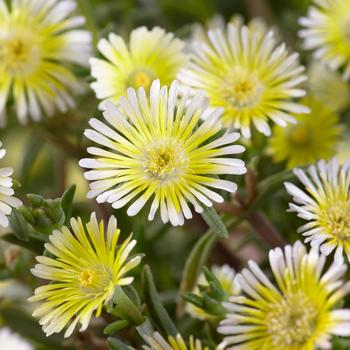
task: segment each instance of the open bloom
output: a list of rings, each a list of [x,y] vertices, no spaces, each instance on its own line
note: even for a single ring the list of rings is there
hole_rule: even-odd
[[[169,89],[165,86],[161,87],[159,81],[152,83],[149,100],[143,87],[136,92],[133,88],[128,89],[128,97],[121,97],[118,108],[110,102],[106,103],[104,117],[108,125],[96,119],[89,120],[92,128],[85,131],[85,135],[93,141],[106,148],[89,147],[87,152],[98,157],[80,160],[80,166],[93,169],[85,173],[85,177],[91,181],[88,198],[97,197],[97,201],[112,203],[112,208],[120,208],[135,199],[126,212],[131,216],[136,215],[150,199],[152,201],[148,219],[152,221],[159,207],[163,223],[170,221],[173,225],[181,225],[192,216],[188,203],[192,204],[197,212],[203,212],[202,204],[211,207],[213,201],[220,202],[224,200],[222,196],[210,188],[234,192],[238,186],[233,182],[221,179],[216,175],[227,174],[243,174],[246,170],[243,161],[231,156],[245,150],[241,145],[232,145],[239,137],[238,133],[222,133],[219,118],[223,109],[208,110],[206,100],[203,93],[199,93],[192,101],[186,93],[179,99],[179,88],[177,82],[173,83]],[[205,114],[205,121],[199,122]]]
[[[329,159],[335,155],[341,132],[341,128],[339,124],[339,118],[336,112],[322,102],[316,100],[315,98],[309,96],[301,101],[310,109],[312,113],[294,115],[297,122],[296,124],[290,124],[285,127],[278,126],[274,126],[272,136],[269,140],[269,147],[273,157],[276,162],[287,161],[287,167],[291,168],[313,163],[321,159]]]
[[[298,57],[296,53],[289,55],[284,44],[278,45],[272,32],[266,32],[263,26],[253,25],[249,26],[242,26],[238,20],[233,23],[228,23],[226,32],[219,28],[208,30],[208,42],[201,40],[192,44],[192,62],[179,72],[179,80],[194,91],[204,90],[209,98],[211,107],[224,107],[225,112],[222,117],[222,121],[225,127],[241,129],[243,137],[250,137],[252,124],[261,132],[266,135],[270,135],[269,119],[282,126],[295,120],[289,113],[304,113],[309,110],[305,107],[290,100],[295,97],[304,96],[305,92],[297,86],[307,78],[302,73],[305,69],[298,64]]]
[[[313,0],[313,4],[309,9],[308,16],[300,19],[300,23],[306,28],[300,31],[300,35],[304,40],[304,45],[306,49],[314,50],[314,57],[328,64],[333,71],[344,66],[344,79],[350,79],[350,2],[347,0]]]
[[[35,257],[39,263],[32,269],[32,273],[37,277],[52,281],[49,285],[38,287],[35,291],[35,295],[28,299],[32,302],[43,301],[34,311],[33,316],[40,317],[40,322],[43,326],[44,332],[48,335],[59,332],[70,323],[65,333],[65,337],[69,337],[79,322],[81,326],[80,331],[86,330],[93,314],[96,310],[96,316],[100,315],[103,307],[114,295],[115,287],[132,283],[134,277],[125,277],[125,274],[139,264],[141,257],[137,256],[129,258],[130,253],[136,244],[131,236],[117,246],[120,232],[117,228],[117,222],[115,217],[111,216],[105,233],[103,222],[98,223],[94,212],[85,229],[80,218],[72,218],[70,222],[73,232],[64,226],[60,231],[54,231],[45,247],[54,257],[41,256]]]
[[[344,284],[341,278],[346,271],[346,266],[334,264],[324,273],[325,255],[318,255],[318,250],[314,249],[307,253],[305,247],[298,241],[293,246],[287,245],[284,249],[278,248],[270,251],[269,256],[270,265],[277,284],[277,286],[272,283],[255,262],[249,261],[248,266],[237,278],[245,294],[237,297],[232,297],[230,303],[225,303],[228,313],[226,319],[221,322],[218,331],[226,336],[219,348],[224,349],[261,350],[265,349],[276,350],[300,350],[331,349],[331,335],[350,336],[350,310],[336,308],[338,303],[349,291],[349,283]]]
[[[108,39],[101,39],[98,45],[99,50],[106,59],[91,58],[91,75],[97,80],[91,84],[98,99],[103,99],[101,107],[106,99],[116,103],[121,96],[125,95],[128,87],[132,87],[136,89],[142,87],[148,91],[154,79],[159,79],[163,85],[170,85],[175,78],[180,68],[185,65],[187,61],[187,56],[183,53],[184,44],[180,39],[174,38],[173,33],[167,33],[162,29],[158,27],[149,30],[145,27],[139,27],[131,32],[128,44],[119,36],[113,33],[110,34]]]
[[[344,250],[350,262],[350,160],[346,161],[341,167],[335,157],[330,162],[326,163],[323,159],[315,166],[313,165],[309,167],[308,174],[301,169],[295,169],[295,173],[306,189],[301,189],[290,182],[285,184],[288,193],[293,196],[294,203],[290,203],[290,209],[298,214],[298,216],[308,221],[308,223],[300,227],[299,232],[306,237],[305,242],[311,242],[311,246],[320,246],[320,250],[326,255],[331,253],[336,248],[335,259],[338,263],[343,263],[343,252]]]
[[[222,288],[227,294],[229,296],[238,295],[240,291],[240,288],[236,280],[236,274],[234,270],[228,265],[221,266],[212,266],[211,271],[218,281],[219,281]],[[190,303],[186,303],[186,308],[187,312],[193,317],[204,320],[214,317],[200,308]],[[205,277],[204,273],[201,273],[198,278],[196,285],[205,286],[209,285]],[[198,287],[196,287],[193,292],[195,294],[200,295],[200,291]]]
[[[7,328],[3,327],[1,328],[0,329],[0,349],[7,350],[33,350],[34,348],[30,343],[24,340],[18,335],[12,332]]]
[[[7,216],[11,214],[13,208],[17,208],[23,204],[20,200],[13,196],[14,190],[12,189],[13,183],[11,176],[13,173],[13,169],[9,167],[0,168],[0,226],[6,227],[10,224]],[[6,150],[1,148],[2,144],[0,141],[0,160],[6,155]]]
[[[29,115],[35,120],[39,120],[43,110],[47,115],[52,115],[56,109],[62,112],[73,106],[72,92],[78,91],[78,82],[66,63],[75,63],[81,65],[87,65],[90,52],[90,45],[91,35],[86,31],[75,29],[84,23],[84,18],[71,15],[77,5],[74,0],[59,1],[35,0],[12,0],[9,9],[4,1],[0,0],[0,123],[4,125],[6,116],[5,110],[8,99],[12,97],[15,103],[17,115],[21,123],[26,123]]]
[[[155,332],[152,337],[144,337],[148,345],[144,345],[143,348],[145,350],[209,350],[209,348],[202,345],[201,340],[195,340],[191,335],[188,346],[185,342],[180,334],[175,337],[171,336],[170,335],[166,341],[158,332]]]

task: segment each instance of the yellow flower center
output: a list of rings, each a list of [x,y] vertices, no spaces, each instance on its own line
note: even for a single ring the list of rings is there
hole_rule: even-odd
[[[266,324],[268,328],[268,332],[271,338],[273,344],[276,349],[296,348],[300,348],[307,343],[314,333],[316,327],[317,315],[317,310],[306,295],[303,292],[299,291],[285,295],[282,300],[271,305],[267,316],[267,320]]]
[[[153,75],[144,71],[140,71],[132,74],[128,82],[128,86],[131,86],[136,89],[142,87],[146,90],[148,90],[150,87],[153,80]]]
[[[175,178],[183,173],[185,168],[188,161],[183,150],[183,147],[175,142],[169,141],[171,142],[162,142],[152,145],[146,152],[144,164],[144,168],[146,173],[151,177],[162,181],[166,180],[170,180]]]
[[[263,91],[263,87],[257,77],[252,73],[241,72],[241,69],[235,69],[228,79],[224,85],[224,94],[233,107],[237,109],[241,109],[253,107],[258,103],[261,97]]]
[[[304,125],[298,125],[293,127],[292,126],[289,136],[289,138],[293,146],[305,146],[310,143],[310,138],[311,136],[308,128]]]
[[[81,284],[83,287],[87,287],[94,283],[96,275],[96,272],[92,270],[85,270],[80,273],[80,280]]]
[[[340,200],[336,202],[330,202],[323,208],[319,214],[319,225],[324,228],[326,232],[332,235],[332,236],[340,241],[342,241],[350,239],[350,199],[348,200]]]
[[[7,39],[0,40],[0,67],[3,66],[7,72],[14,74],[28,74],[32,72],[35,68],[40,58],[38,46],[34,44],[30,37],[25,38],[17,37],[5,38]]]

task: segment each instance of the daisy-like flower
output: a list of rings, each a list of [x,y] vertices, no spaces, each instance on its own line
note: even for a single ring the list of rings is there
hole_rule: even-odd
[[[149,30],[145,27],[139,27],[131,32],[128,44],[119,36],[113,33],[110,34],[108,39],[102,39],[98,44],[98,49],[106,59],[91,58],[91,74],[96,80],[91,86],[99,99],[103,99],[100,105],[102,108],[106,99],[116,103],[121,96],[125,95],[128,87],[132,87],[136,89],[142,87],[148,91],[154,79],[159,79],[163,85],[170,85],[175,78],[180,68],[184,66],[187,61],[187,57],[183,51],[184,47],[184,43],[179,39],[175,38],[172,33],[168,33],[158,27]]]
[[[300,35],[304,40],[304,45],[306,49],[314,50],[314,57],[326,63],[333,71],[344,66],[344,79],[350,79],[350,2],[347,0],[313,0],[313,5],[309,7],[308,16],[300,19],[300,24],[306,28],[300,31]]]
[[[20,200],[13,196],[14,190],[12,189],[13,183],[11,176],[13,173],[13,169],[9,167],[4,168],[0,168],[0,225],[4,227],[8,227],[9,221],[7,216],[11,214],[13,208],[17,208],[23,204]],[[1,148],[2,144],[0,141],[0,160],[4,157],[6,153],[5,149]]]
[[[309,109],[290,100],[295,97],[304,96],[305,92],[297,86],[307,78],[301,73],[305,70],[298,62],[298,53],[289,55],[284,44],[278,45],[272,31],[268,33],[263,26],[254,25],[248,26],[242,26],[238,20],[234,23],[228,23],[226,32],[219,28],[209,30],[207,42],[203,41],[194,42],[192,46],[192,60],[189,65],[180,71],[179,80],[194,91],[204,90],[209,98],[211,107],[224,107],[225,111],[221,119],[225,127],[241,129],[243,137],[250,137],[252,124],[261,132],[266,135],[270,135],[269,119],[282,126],[295,120],[289,113],[306,113]]]
[[[306,237],[305,242],[310,242],[312,246],[319,246],[322,253],[328,256],[335,248],[335,261],[339,263],[343,263],[343,250],[350,261],[350,159],[340,166],[336,158],[334,158],[327,163],[323,159],[316,165],[309,166],[307,173],[300,169],[295,169],[294,173],[306,188],[302,189],[291,183],[286,183],[285,185],[288,192],[293,197],[294,203],[290,203],[290,210],[296,212],[299,217],[308,221],[308,223],[300,227],[299,232]]]
[[[79,322],[81,326],[80,331],[86,331],[93,313],[98,317],[101,313],[103,306],[113,297],[116,286],[128,285],[133,282],[133,277],[125,277],[125,274],[139,264],[141,257],[137,256],[130,258],[129,256],[136,243],[131,236],[118,246],[120,232],[117,228],[117,222],[115,217],[111,216],[105,233],[103,222],[98,223],[94,212],[85,229],[80,218],[72,218],[70,222],[73,232],[64,226],[60,231],[55,230],[44,247],[55,257],[40,256],[36,258],[39,263],[31,271],[36,276],[51,281],[48,285],[38,287],[35,291],[35,295],[28,299],[32,302],[43,302],[34,310],[33,317],[40,317],[40,323],[43,327],[43,331],[48,335],[60,332],[69,324],[64,337],[69,337]]]
[[[221,266],[212,266],[211,271],[220,283],[222,288],[229,296],[238,295],[240,291],[239,285],[235,279],[236,275],[234,270],[228,265]],[[200,308],[190,303],[186,303],[186,308],[187,312],[193,317],[203,320],[209,319],[213,317]],[[208,286],[208,283],[203,272],[198,278],[196,285],[204,286]],[[195,294],[200,295],[200,291],[198,287],[196,287],[193,292]]]
[[[309,96],[301,101],[310,108],[311,114],[304,114],[294,115],[297,122],[296,124],[290,124],[285,127],[277,126],[274,127],[272,136],[269,140],[269,148],[273,157],[276,162],[287,161],[287,167],[292,168],[296,166],[300,166],[313,163],[321,159],[329,159],[335,155],[341,131],[338,114],[333,110],[314,98]]]
[[[143,350],[209,350],[209,347],[203,346],[200,340],[196,340],[191,336],[189,340],[189,344],[187,346],[180,333],[175,337],[171,336],[170,335],[166,341],[158,332],[155,332],[152,337],[145,337],[147,344],[143,346]]]
[[[218,349],[273,350],[300,350],[331,349],[331,335],[350,336],[350,309],[336,309],[338,303],[348,292],[350,288],[349,283],[344,284],[341,278],[346,271],[346,266],[334,264],[326,271],[324,271],[325,255],[319,255],[317,249],[313,249],[308,254],[302,243],[298,242],[292,246],[288,245],[283,249],[279,248],[270,251],[269,256],[270,265],[277,284],[273,284],[255,262],[250,261],[247,268],[243,270],[237,278],[245,295],[231,298],[230,302],[225,304],[228,311],[226,319],[221,322],[218,331],[226,336]]]
[[[7,350],[34,350],[34,348],[31,344],[24,340],[18,335],[12,332],[7,328],[6,327],[2,327],[1,329],[0,327],[0,349]]]
[[[81,89],[67,63],[75,63],[81,65],[87,65],[90,54],[90,46],[91,36],[89,32],[75,29],[84,23],[84,18],[71,15],[76,6],[75,0],[54,0],[50,1],[44,0],[11,0],[11,6],[7,7],[4,0],[0,0],[0,123],[4,124],[6,120],[6,108],[7,100],[12,97],[15,103],[18,118],[21,123],[26,123],[29,115],[35,120],[40,120],[43,110],[47,115],[52,115],[56,109],[62,112],[75,105],[71,94]]]
[[[161,87],[158,80],[151,85],[149,100],[143,87],[136,92],[133,88],[128,89],[128,97],[121,97],[118,108],[110,102],[106,103],[104,117],[108,125],[96,119],[89,120],[92,128],[85,131],[85,135],[93,141],[106,148],[94,147],[88,148],[88,152],[97,157],[80,160],[80,166],[94,170],[85,172],[86,179],[91,180],[88,198],[98,197],[96,201],[112,203],[112,207],[117,209],[136,199],[129,207],[127,213],[131,216],[136,215],[150,199],[152,201],[148,219],[152,221],[159,207],[163,223],[170,221],[174,225],[180,225],[193,216],[188,203],[192,204],[197,212],[203,212],[202,204],[211,207],[213,201],[222,203],[223,197],[210,188],[234,192],[238,186],[233,182],[218,178],[217,175],[226,174],[243,174],[246,170],[243,161],[232,157],[232,155],[243,152],[244,148],[239,145],[232,145],[239,137],[239,133],[230,133],[222,134],[219,119],[223,109],[208,110],[207,101],[203,93],[199,93],[192,101],[186,93],[179,99],[179,88],[176,80],[169,89],[165,86]],[[200,122],[205,115],[205,121]]]

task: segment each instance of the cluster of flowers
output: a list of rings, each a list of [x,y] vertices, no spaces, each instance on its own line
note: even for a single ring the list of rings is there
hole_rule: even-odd
[[[128,41],[113,33],[99,42],[98,49],[104,58],[91,58],[91,34],[80,28],[85,19],[73,15],[76,4],[74,0],[13,0],[10,7],[0,0],[0,121],[5,124],[7,100],[13,100],[19,120],[24,123],[31,117],[38,121],[43,114],[52,115],[57,109],[62,112],[74,106],[73,96],[83,88],[69,67],[73,64],[91,66],[91,76],[97,80],[90,84],[100,102],[104,121],[92,118],[84,135],[97,145],[87,149],[91,157],[80,160],[80,166],[89,169],[84,175],[90,182],[89,198],[96,198],[98,203],[109,203],[116,209],[129,205],[127,211],[130,216],[137,215],[146,204],[150,205],[148,219],[153,220],[158,210],[163,222],[177,226],[192,218],[193,212],[202,213],[205,208],[224,201],[220,191],[235,192],[238,186],[230,178],[246,173],[245,162],[235,157],[246,149],[236,143],[242,133],[244,143],[248,144],[254,130],[271,137],[271,122],[275,124],[270,146],[276,160],[287,160],[289,168],[332,156],[341,131],[336,110],[324,107],[314,96],[308,95],[299,103],[294,100],[307,95],[301,85],[307,78],[295,52],[290,54],[282,42],[258,20],[245,25],[237,17],[225,27],[217,26],[187,44],[158,27],[149,30],[144,27],[133,30]],[[340,280],[346,271],[343,255],[350,257],[350,161],[341,165],[334,159],[310,166],[307,173],[301,169],[294,170],[305,189],[290,183],[284,185],[294,199],[289,208],[308,222],[299,229],[312,247],[309,253],[301,242],[269,251],[269,261],[276,283],[272,283],[254,261],[236,275],[228,266],[213,270],[224,281],[231,300],[224,304],[227,312],[217,331],[225,336],[218,349],[299,349],[330,348],[330,335],[350,336],[350,310],[339,309],[339,302],[350,290],[350,284]],[[65,337],[70,336],[78,324],[85,331],[93,314],[100,315],[104,305],[112,298],[116,286],[129,285],[134,280],[126,274],[141,262],[141,256],[129,256],[137,242],[130,237],[118,246],[119,231],[115,217],[111,216],[106,229],[93,213],[86,227],[80,219],[71,219],[70,226],[53,232],[45,246],[51,256],[39,256],[33,274],[52,283],[37,288],[31,302],[41,302],[34,312],[47,336],[65,329]],[[350,77],[350,4],[348,0],[317,0],[301,23],[306,28],[300,32],[306,48],[315,50],[315,56],[333,70],[343,67],[345,80]],[[1,168],[0,173],[0,225],[7,226],[11,207],[19,207],[22,203],[13,196],[11,168]],[[205,349],[201,342],[191,338],[188,347],[180,335],[166,339],[156,332],[152,337],[145,337],[145,349]],[[335,250],[334,263],[323,272],[327,256]],[[192,306],[187,312],[202,318],[209,316]],[[0,149],[1,159],[6,152]]]

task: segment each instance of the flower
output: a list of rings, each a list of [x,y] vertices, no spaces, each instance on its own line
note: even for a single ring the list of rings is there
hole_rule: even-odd
[[[317,60],[321,60],[326,63],[333,71],[344,66],[344,79],[350,79],[350,2],[347,0],[327,0],[321,1],[317,0],[313,0],[313,5],[309,7],[308,16],[300,19],[300,24],[306,28],[300,31],[300,35],[304,40],[304,45],[306,49],[314,50],[314,56]]]
[[[16,334],[10,331],[11,330],[5,327],[1,327],[0,330],[0,349],[9,350],[34,350],[34,347],[29,343]]]
[[[222,288],[227,294],[229,296],[238,295],[240,291],[237,281],[235,279],[236,275],[234,270],[228,265],[221,266],[212,266],[211,271],[220,283]],[[187,312],[193,317],[203,320],[209,319],[214,317],[200,308],[190,303],[186,303],[186,308]],[[208,283],[203,273],[201,273],[198,278],[196,285],[204,286],[208,286]],[[193,292],[193,293],[200,296],[200,291],[198,287],[196,287]]]
[[[308,223],[300,227],[299,232],[306,237],[305,242],[310,242],[312,246],[320,246],[321,253],[328,255],[336,248],[335,261],[339,263],[343,263],[343,250],[347,255],[350,262],[350,159],[340,166],[336,158],[334,158],[327,163],[323,160],[319,161],[317,166],[313,165],[308,168],[308,174],[301,169],[296,169],[293,171],[305,187],[304,190],[289,182],[285,184],[288,193],[292,196],[295,203],[290,203],[290,210],[296,212],[299,217],[308,221]]]
[[[33,0],[12,0],[9,9],[5,4],[4,0],[0,0],[0,102],[0,122],[3,126],[6,119],[6,102],[12,96],[15,104],[18,118],[21,123],[26,123],[29,115],[35,120],[40,120],[43,110],[47,115],[52,115],[56,109],[62,112],[75,105],[71,96],[72,92],[77,92],[79,84],[69,68],[65,63],[75,63],[81,65],[87,65],[90,54],[90,46],[91,36],[89,32],[75,29],[84,23],[84,18],[71,15],[76,6],[76,2],[72,0],[61,1]]]
[[[143,87],[148,91],[153,80],[159,79],[163,85],[170,85],[175,78],[180,68],[185,65],[187,61],[187,57],[183,51],[184,47],[184,43],[179,39],[175,38],[172,33],[167,33],[162,29],[158,27],[149,30],[145,27],[140,27],[135,29],[131,32],[128,44],[119,36],[113,33],[109,34],[109,38],[100,40],[98,44],[98,48],[101,53],[106,59],[91,58],[91,75],[97,80],[90,85],[95,92],[98,99],[102,99],[101,108],[106,100],[110,100],[116,104],[120,97],[125,95],[128,87],[132,87],[136,89]]]
[[[223,109],[208,110],[207,103],[203,93],[199,93],[192,101],[186,93],[179,99],[179,88],[176,80],[168,90],[166,86],[160,87],[160,82],[156,81],[151,85],[149,101],[144,88],[140,88],[137,93],[133,88],[128,89],[128,97],[121,97],[118,108],[109,101],[103,116],[110,126],[96,119],[89,120],[92,128],[85,131],[86,137],[106,148],[90,147],[87,152],[98,157],[82,159],[79,164],[83,167],[93,169],[84,173],[87,180],[91,180],[88,198],[98,197],[96,201],[112,203],[113,208],[120,208],[137,197],[127,210],[128,215],[135,216],[152,197],[152,202],[148,218],[152,221],[159,207],[163,223],[170,221],[174,225],[181,225],[192,216],[188,203],[192,204],[198,213],[203,211],[202,205],[211,207],[213,201],[222,203],[223,197],[209,188],[219,189],[234,192],[238,186],[233,182],[219,178],[215,175],[228,174],[243,174],[246,170],[243,161],[232,157],[232,155],[243,152],[244,148],[239,145],[232,145],[239,137],[239,133],[230,133],[222,134],[219,119]],[[207,119],[200,124],[200,119],[205,115]]]
[[[350,103],[350,87],[348,83],[342,79],[341,75],[336,72],[332,71],[324,64],[318,61],[313,61],[308,70],[308,82],[310,93],[316,98],[320,101],[334,110],[340,112],[345,110],[349,107]]]
[[[145,350],[209,350],[209,348],[205,347],[201,344],[200,340],[196,340],[191,336],[189,341],[189,345],[188,347],[179,333],[176,337],[169,336],[167,341],[157,332],[155,332],[152,337],[145,336],[145,339],[148,345],[144,345],[143,348]]]
[[[9,221],[7,216],[11,214],[13,208],[17,208],[22,205],[21,201],[13,196],[14,190],[12,189],[13,183],[11,176],[13,173],[13,169],[9,167],[4,168],[0,168],[0,225],[4,227],[8,227]],[[2,144],[0,141],[0,160],[4,157],[6,153],[5,149],[1,148]]]
[[[336,309],[338,303],[348,292],[350,288],[350,283],[344,284],[341,278],[346,271],[346,266],[334,264],[324,273],[325,255],[318,255],[318,250],[314,249],[307,253],[305,247],[298,241],[293,246],[287,245],[284,249],[278,248],[271,250],[269,254],[270,265],[277,284],[275,287],[254,261],[249,261],[248,266],[236,277],[245,294],[237,297],[232,297],[230,302],[225,304],[229,313],[219,326],[218,331],[226,335],[219,348],[259,350],[265,349],[276,350],[297,350],[326,349],[331,349],[330,335],[350,336],[350,309]]]
[[[28,299],[32,302],[43,301],[35,310],[32,316],[41,318],[39,322],[43,325],[44,332],[48,335],[59,332],[70,323],[65,333],[65,337],[70,337],[79,321],[81,325],[80,331],[85,331],[95,310],[98,317],[101,313],[102,308],[113,296],[116,286],[128,285],[133,282],[133,277],[125,277],[125,274],[140,263],[141,257],[137,256],[129,258],[129,254],[136,244],[130,235],[122,244],[117,245],[120,232],[117,228],[117,222],[115,217],[111,216],[105,234],[103,222],[98,223],[94,212],[85,229],[80,218],[72,218],[70,222],[73,233],[66,227],[54,231],[45,247],[54,257],[40,256],[35,258],[39,262],[31,271],[37,277],[52,281],[50,284],[39,287],[35,290],[35,295]]]
[[[330,108],[310,96],[302,99],[302,103],[309,107],[312,113],[308,114],[304,114],[294,115],[297,122],[296,124],[291,124],[283,128],[277,125],[273,128],[273,132],[272,136],[269,140],[269,148],[276,162],[287,161],[287,167],[291,168],[312,163],[321,159],[330,159],[336,152],[338,142],[341,131],[338,115]]]
[[[225,111],[221,119],[226,128],[240,128],[244,137],[249,138],[251,134],[251,123],[260,131],[267,136],[271,133],[268,120],[284,126],[289,122],[293,122],[294,118],[288,113],[308,113],[308,108],[289,100],[294,97],[304,96],[305,91],[296,87],[307,78],[302,73],[305,69],[298,64],[298,54],[289,55],[284,44],[278,46],[272,32],[267,33],[262,25],[241,26],[240,21],[228,24],[226,32],[219,28],[208,30],[208,41],[199,41],[192,44],[192,62],[186,67],[180,71],[178,77],[181,83],[189,87],[195,92],[199,90],[205,91],[210,100],[210,107],[224,107]]]

